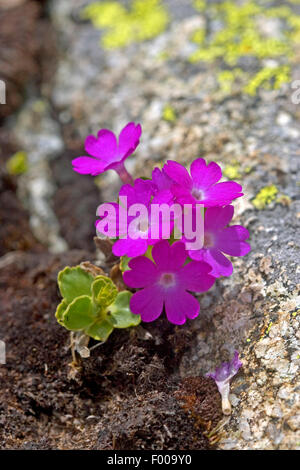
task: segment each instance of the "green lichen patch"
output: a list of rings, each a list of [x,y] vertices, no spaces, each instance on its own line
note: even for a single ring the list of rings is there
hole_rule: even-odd
[[[241,174],[240,167],[238,163],[233,163],[231,164],[226,166],[223,171],[223,176],[224,176],[228,179],[233,180],[240,179],[242,175]]]
[[[28,162],[27,153],[23,151],[19,151],[10,157],[6,164],[6,167],[9,174],[14,175],[20,175],[26,173],[28,169]]]
[[[164,108],[163,111],[162,116],[164,120],[169,122],[173,123],[175,122],[177,117],[176,114],[175,110],[171,105],[167,104]]]
[[[160,0],[133,0],[128,10],[117,1],[113,1],[95,2],[87,6],[82,13],[82,18],[91,20],[95,28],[105,30],[101,42],[103,47],[109,49],[124,47],[134,42],[140,42],[154,38],[165,30],[169,22],[169,16],[167,10],[162,4]]]
[[[247,0],[240,2],[229,0],[217,3],[195,0],[194,7],[201,12],[206,21],[206,26],[194,34],[192,40],[199,46],[190,58],[191,62],[216,62],[227,68],[218,74],[218,80],[222,91],[230,94],[233,83],[238,79],[243,79],[244,84],[243,91],[250,95],[255,95],[259,88],[274,89],[280,88],[282,84],[290,81],[290,70],[292,61],[295,56],[295,47],[300,41],[300,16],[295,13],[289,5],[273,6],[271,2],[260,0]],[[256,71],[249,76],[248,71],[240,69],[240,59],[247,56],[256,59]],[[273,19],[280,20],[280,34],[267,32],[260,25]],[[212,24],[221,23],[221,27],[212,32]],[[272,60],[272,64],[265,63]]]
[[[252,204],[253,204],[255,208],[259,210],[264,209],[273,201],[274,201],[278,192],[278,190],[275,185],[270,185],[261,189],[254,199],[252,200]]]

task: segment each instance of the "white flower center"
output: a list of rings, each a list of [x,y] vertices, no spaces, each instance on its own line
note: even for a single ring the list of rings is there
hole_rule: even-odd
[[[160,278],[160,284],[161,284],[165,287],[170,287],[174,286],[176,281],[175,279],[175,275],[172,273],[163,273]]]
[[[197,200],[202,200],[204,198],[204,194],[203,193],[200,189],[196,188],[193,188],[191,193],[193,197]]]
[[[210,248],[214,246],[214,238],[212,234],[210,233],[205,233],[204,238],[204,248]]]
[[[139,232],[146,233],[148,232],[149,226],[148,221],[149,220],[145,219],[143,220],[139,223],[138,228],[137,226]]]

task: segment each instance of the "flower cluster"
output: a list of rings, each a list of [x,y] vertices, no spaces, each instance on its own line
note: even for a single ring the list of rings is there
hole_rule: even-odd
[[[130,307],[132,312],[141,316],[142,321],[149,322],[156,320],[164,310],[169,321],[179,325],[185,323],[186,318],[194,319],[199,314],[200,308],[198,300],[191,293],[207,292],[219,276],[231,276],[233,269],[231,262],[225,255],[234,256],[245,256],[250,250],[250,245],[245,241],[249,236],[248,230],[239,225],[228,226],[233,217],[234,211],[232,202],[243,195],[241,185],[235,182],[220,182],[222,175],[221,167],[215,162],[206,163],[203,158],[198,158],[193,161],[189,171],[182,165],[174,161],[167,161],[162,169],[154,168],[151,179],[138,178],[134,181],[125,168],[124,161],[136,150],[141,134],[141,126],[131,122],[121,132],[118,140],[112,132],[105,129],[98,132],[98,137],[88,136],[85,143],[86,152],[91,156],[82,156],[72,161],[74,170],[82,174],[97,175],[111,169],[116,170],[124,184],[120,189],[118,202],[106,203],[98,207],[96,227],[98,236],[107,236],[114,240],[113,251],[114,255],[128,258],[128,268],[123,275],[124,281],[131,289],[140,289],[131,296]]]

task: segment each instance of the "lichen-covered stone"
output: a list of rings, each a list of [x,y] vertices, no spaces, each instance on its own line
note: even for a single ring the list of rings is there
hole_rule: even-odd
[[[142,122],[143,132],[140,146],[128,163],[128,168],[138,175],[150,176],[154,165],[162,165],[167,158],[188,165],[196,156],[219,162],[229,179],[234,173],[231,167],[240,175],[239,181],[243,186],[245,198],[235,203],[235,223],[244,222],[250,233],[251,253],[244,258],[234,260],[234,275],[217,283],[211,291],[201,296],[201,315],[177,331],[178,338],[189,333],[189,350],[181,357],[177,372],[184,378],[203,375],[231,357],[235,348],[240,352],[243,368],[231,383],[232,416],[220,431],[218,445],[220,449],[297,449],[300,441],[299,416],[299,237],[300,211],[299,198],[299,105],[292,104],[292,83],[286,83],[274,90],[255,86],[256,97],[246,94],[238,75],[221,75],[223,85],[220,89],[220,73],[225,72],[217,61],[209,63],[190,63],[190,57],[198,47],[191,39],[205,24],[203,14],[192,8],[189,0],[167,0],[171,22],[163,33],[148,41],[133,43],[124,49],[104,50],[98,45],[102,32],[94,28],[91,23],[80,21],[80,12],[87,0],[51,0],[50,5],[51,17],[60,46],[60,55],[51,93],[51,99],[66,148],[80,154],[84,137],[102,127],[110,128],[117,132],[130,120]],[[108,174],[96,180],[101,192],[98,201],[114,199],[119,187],[118,181]],[[284,22],[271,18],[271,23],[263,25],[281,34]],[[291,81],[297,79],[300,69],[296,61],[290,64]],[[247,71],[255,73],[257,69],[250,57],[243,57]],[[44,171],[46,182],[53,185],[59,176]],[[176,119],[162,119],[167,106],[175,112]],[[260,193],[264,204],[252,204]],[[274,188],[271,195],[262,193],[264,188]],[[151,422],[156,422],[155,410],[151,408]],[[49,202],[54,194],[50,191],[44,198]],[[180,347],[174,344],[174,355]],[[122,374],[122,359],[118,365]],[[258,65],[265,66],[264,58]],[[86,184],[92,187],[92,178]],[[67,212],[63,218],[69,221]],[[65,153],[61,150],[60,161]]]

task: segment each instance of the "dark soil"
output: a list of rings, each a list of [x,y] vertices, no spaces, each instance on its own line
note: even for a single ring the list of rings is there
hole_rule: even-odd
[[[44,249],[37,241],[32,233],[29,224],[28,212],[23,207],[16,194],[16,180],[8,175],[3,169],[0,172],[0,256],[12,251],[20,250],[25,251],[40,251]]]
[[[29,82],[38,87],[44,81],[49,81],[51,78],[51,73],[54,57],[55,42],[51,27],[48,21],[44,16],[44,8],[46,2],[39,0],[25,0],[18,2],[17,6],[12,6],[9,2],[5,2],[0,8],[0,22],[1,26],[0,35],[0,79],[5,81],[6,89],[6,105],[0,105],[0,119],[8,116],[20,106],[23,101],[26,94],[24,89]]]
[[[1,293],[0,338],[6,342],[7,352],[7,364],[0,367],[0,448],[5,449],[170,449],[206,449],[210,447],[205,431],[218,423],[221,418],[220,399],[215,384],[211,379],[197,378],[178,382],[176,367],[181,356],[188,346],[191,338],[189,330],[184,328],[178,329],[162,319],[154,324],[123,331],[114,332],[107,343],[93,350],[91,358],[82,361],[80,369],[72,374],[68,332],[56,323],[54,313],[59,299],[56,280],[58,270],[67,265],[75,265],[84,260],[93,258],[91,253],[80,251],[71,251],[63,255],[17,253],[0,268],[0,285]]]

